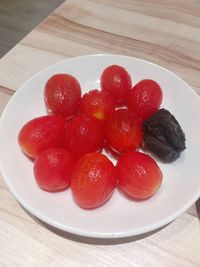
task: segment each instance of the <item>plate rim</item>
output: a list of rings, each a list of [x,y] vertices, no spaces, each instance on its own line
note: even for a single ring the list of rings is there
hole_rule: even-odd
[[[17,201],[26,211],[30,213],[37,218],[47,224],[62,231],[76,235],[85,237],[98,238],[100,239],[105,238],[109,239],[135,236],[150,232],[160,228],[168,224],[174,220],[183,213],[197,201],[200,196],[200,187],[197,192],[186,204],[182,205],[180,209],[163,219],[156,223],[143,227],[137,228],[137,230],[131,229],[133,230],[126,231],[114,232],[110,233],[104,232],[98,233],[100,232],[82,230],[79,228],[70,227],[56,221],[48,218],[30,205],[17,193],[15,189],[10,182],[4,170],[1,159],[1,152],[0,155],[0,169],[3,179],[9,190],[14,196]],[[9,100],[1,115],[0,122],[0,130],[1,130],[7,111],[17,95],[23,90],[23,87],[36,77],[43,71],[47,71],[53,67],[62,63],[68,62],[84,58],[93,57],[118,57],[126,58],[130,60],[139,60],[159,68],[172,75],[186,86],[189,91],[200,101],[200,97],[195,90],[192,89],[189,84],[180,77],[171,71],[157,64],[147,60],[136,57],[118,54],[101,54],[92,54],[79,56],[66,59],[59,61],[44,68],[39,71],[32,76],[26,81],[15,91],[13,90],[14,93]]]

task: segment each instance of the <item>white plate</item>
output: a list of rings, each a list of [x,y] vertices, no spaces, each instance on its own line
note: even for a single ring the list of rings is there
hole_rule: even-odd
[[[175,75],[162,67],[140,59],[115,55],[91,55],[71,59],[60,62],[41,71],[25,83],[10,100],[2,115],[0,125],[0,167],[7,186],[24,208],[46,223],[64,231],[84,236],[104,238],[126,237],[147,232],[163,226],[173,220],[193,204],[200,197],[200,179],[199,175],[200,157],[200,126],[199,122],[200,114],[200,104],[199,97],[185,82]],[[42,191],[35,183],[32,168],[33,163],[22,153],[17,142],[18,131],[29,119],[45,114],[45,108],[43,100],[43,91],[44,85],[48,78],[56,73],[68,73],[75,76],[81,84],[83,93],[91,89],[98,88],[100,74],[105,67],[112,64],[118,64],[123,66],[130,72],[134,84],[143,78],[150,78],[155,80],[161,85],[164,96],[162,106],[170,110],[175,116],[181,125],[186,135],[186,142],[187,148],[175,162],[168,164],[159,163],[164,175],[162,186],[156,195],[150,199],[142,202],[129,201],[116,190],[111,199],[103,206],[94,210],[83,210],[74,203],[70,190],[59,193],[50,193]]]

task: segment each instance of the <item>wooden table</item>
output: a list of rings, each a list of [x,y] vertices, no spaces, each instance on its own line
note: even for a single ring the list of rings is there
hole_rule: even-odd
[[[45,67],[64,59],[80,55],[100,53],[112,53],[128,55],[152,61],[165,67],[177,74],[190,84],[200,94],[200,0],[187,1],[175,0],[164,1],[160,0],[139,1],[133,0],[95,0],[91,1],[77,0],[68,0],[55,11],[0,60],[0,106],[1,112],[15,91],[31,76]],[[172,267],[179,266],[200,266],[200,202],[199,202],[173,222],[159,231],[152,234],[112,241],[100,240],[92,240],[55,232],[47,228],[29,215],[16,201],[0,177],[0,266],[99,266],[113,266],[117,267],[130,266],[168,266]]]

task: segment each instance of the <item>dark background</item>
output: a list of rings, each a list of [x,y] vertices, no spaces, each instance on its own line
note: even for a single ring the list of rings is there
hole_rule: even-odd
[[[63,0],[0,0],[0,58],[5,54],[24,37],[33,29],[46,17],[56,8],[65,1]]]

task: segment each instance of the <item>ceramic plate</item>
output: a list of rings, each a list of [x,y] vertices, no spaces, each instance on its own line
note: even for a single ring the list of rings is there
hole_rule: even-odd
[[[50,225],[70,233],[91,237],[106,238],[126,237],[141,234],[158,228],[173,220],[191,206],[200,197],[200,180],[199,176],[200,156],[200,126],[199,122],[200,114],[200,103],[199,98],[189,85],[168,70],[144,60],[125,56],[111,55],[89,55],[60,62],[43,70],[34,76],[23,85],[10,100],[2,115],[0,125],[0,162],[2,174],[8,187],[22,206],[39,219]],[[144,78],[154,79],[161,85],[164,97],[162,106],[168,109],[177,119],[185,132],[187,149],[182,153],[180,158],[174,162],[169,164],[158,163],[164,174],[162,186],[156,195],[146,201],[138,202],[132,201],[124,197],[116,190],[111,198],[106,204],[95,210],[83,210],[74,203],[70,190],[58,193],[49,193],[41,190],[36,183],[32,171],[33,163],[21,151],[17,141],[18,132],[23,125],[31,119],[46,113],[43,98],[43,91],[45,83],[49,77],[56,73],[69,73],[78,79],[82,88],[82,93],[100,86],[99,78],[104,68],[112,64],[117,64],[125,67],[132,76],[133,84]]]

